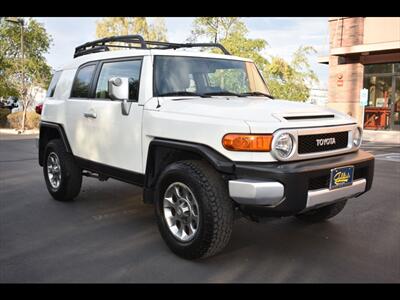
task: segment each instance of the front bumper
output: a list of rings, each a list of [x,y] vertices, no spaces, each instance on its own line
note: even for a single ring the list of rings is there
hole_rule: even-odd
[[[364,151],[360,151],[342,155],[324,158],[293,162],[261,163],[235,163],[235,179],[229,181],[229,194],[240,206],[242,211],[257,215],[268,216],[279,216],[292,215],[313,208],[341,200],[359,196],[369,190],[372,184],[374,168],[374,156]],[[353,185],[333,190],[329,190],[329,178],[331,169],[350,165],[354,166],[354,178]]]

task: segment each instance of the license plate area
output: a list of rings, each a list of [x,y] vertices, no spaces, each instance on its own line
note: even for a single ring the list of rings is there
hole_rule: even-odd
[[[352,185],[353,181],[354,171],[354,166],[344,166],[346,167],[342,167],[331,169],[330,174],[329,189],[335,189],[347,186]]]

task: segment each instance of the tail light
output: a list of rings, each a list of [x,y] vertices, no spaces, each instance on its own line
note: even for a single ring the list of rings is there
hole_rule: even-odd
[[[36,105],[35,110],[37,114],[41,114],[42,112],[43,107],[43,103],[39,103],[41,104]]]

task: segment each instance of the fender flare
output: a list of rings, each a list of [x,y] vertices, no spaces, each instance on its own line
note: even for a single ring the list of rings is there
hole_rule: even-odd
[[[190,142],[155,138],[149,145],[148,151],[143,194],[143,201],[146,203],[153,203],[157,181],[163,169],[170,163],[184,159],[190,159],[194,157],[204,159],[220,173],[229,174],[234,174],[235,166],[234,162],[217,151],[206,145]]]
[[[54,131],[58,132],[58,135],[61,139],[64,145],[66,150],[68,153],[72,153],[72,150],[69,143],[64,129],[62,125],[61,124],[43,121],[41,121],[39,127],[39,131],[38,152],[39,165],[43,167],[44,154],[44,150],[47,143],[50,140],[54,137]],[[52,135],[47,134],[52,131]]]

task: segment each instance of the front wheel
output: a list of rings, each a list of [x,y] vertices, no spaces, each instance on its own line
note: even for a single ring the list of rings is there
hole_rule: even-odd
[[[158,193],[155,205],[158,227],[163,238],[171,250],[176,254],[187,259],[194,259],[207,257],[215,254],[223,249],[229,241],[232,230],[234,213],[233,204],[228,194],[227,186],[219,173],[206,163],[201,161],[181,161],[170,165],[165,169],[160,178],[157,189]]]

